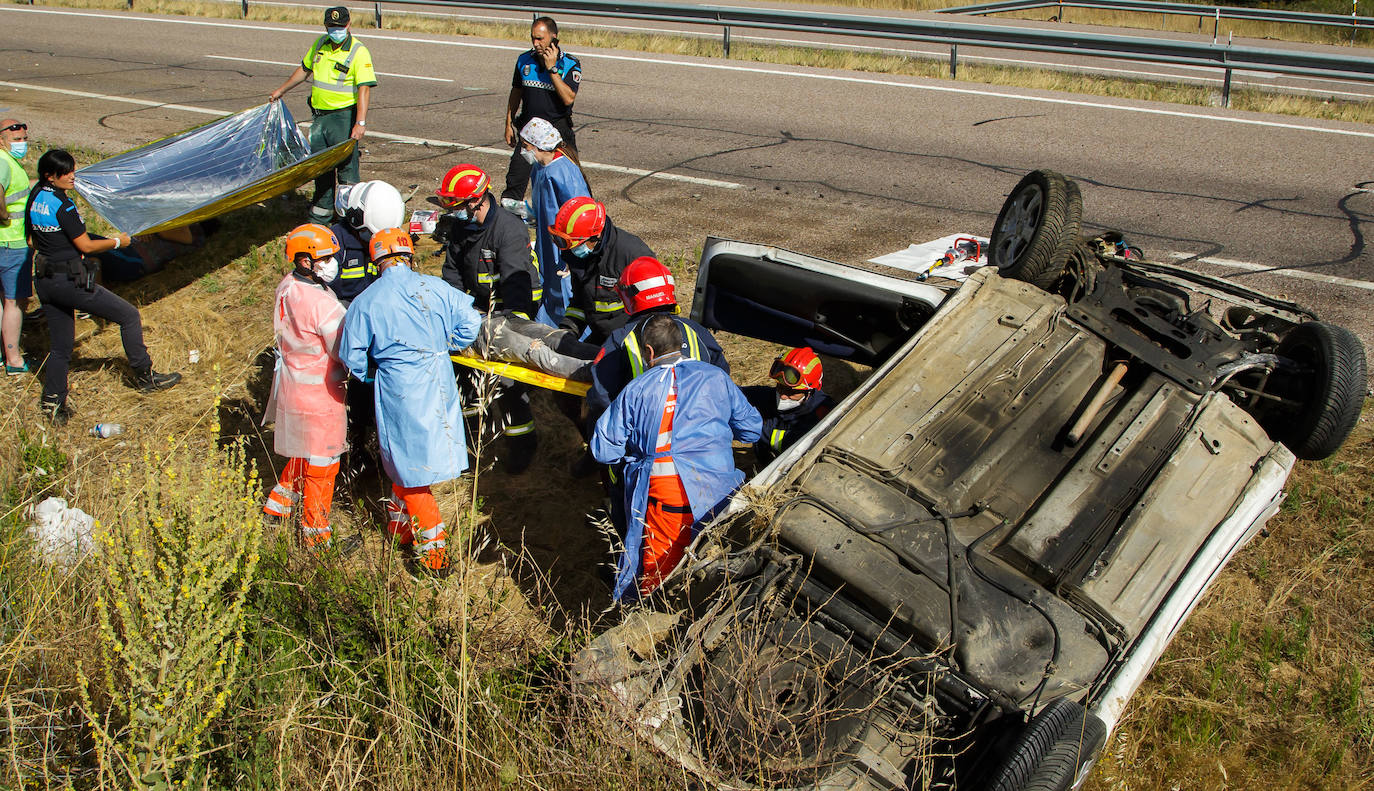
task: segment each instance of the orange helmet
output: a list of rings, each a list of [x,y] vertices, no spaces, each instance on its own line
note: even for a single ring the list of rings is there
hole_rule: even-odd
[[[380,231],[373,235],[369,244],[369,249],[373,262],[379,262],[386,258],[400,255],[413,256],[414,250],[413,243],[407,231],[397,228],[388,228]]]
[[[451,168],[442,179],[436,192],[441,201],[450,205],[470,200],[484,194],[490,187],[490,179],[487,173],[476,165],[463,163]]]
[[[823,371],[820,359],[810,347],[802,347],[793,349],[774,360],[769,376],[790,390],[813,390],[820,389],[822,385]]]
[[[320,224],[309,223],[297,227],[286,236],[286,257],[294,264],[299,254],[307,254],[312,261],[338,254],[342,247],[332,230]]]
[[[676,306],[675,282],[668,268],[655,258],[647,256],[642,256],[632,261],[622,272],[617,283],[616,290],[622,300],[626,312],[633,315],[652,308],[663,306]]]
[[[548,226],[548,230],[555,238],[560,247],[571,248],[593,237],[599,236],[605,228],[606,212],[603,204],[589,197],[582,196],[570,199],[561,206],[552,225]]]

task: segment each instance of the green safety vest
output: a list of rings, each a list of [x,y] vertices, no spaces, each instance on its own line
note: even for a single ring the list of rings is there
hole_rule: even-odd
[[[357,86],[361,84],[372,84],[376,81],[371,62],[371,57],[364,46],[355,38],[350,36],[348,50],[335,48],[328,36],[321,36],[314,43],[303,60],[303,65],[312,73],[312,90],[310,103],[313,108],[324,111],[343,109],[355,105],[357,100]],[[356,80],[349,79],[355,59],[361,52],[364,62],[359,64]]]
[[[626,335],[623,342],[631,367],[631,378],[637,378],[645,369],[643,355],[636,329]],[[693,329],[685,325],[680,325],[688,348],[687,356],[698,361],[704,361],[700,340]]]
[[[21,246],[25,241],[25,227],[24,214],[30,192],[31,183],[23,168],[15,158],[6,151],[0,158],[9,171],[8,183],[4,195],[4,204],[11,219],[8,226],[0,227],[0,245],[9,246]]]

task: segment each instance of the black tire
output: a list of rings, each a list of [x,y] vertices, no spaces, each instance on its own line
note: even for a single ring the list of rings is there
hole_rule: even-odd
[[[1047,753],[1024,786],[1021,791],[1068,791],[1082,766],[1093,760],[1105,743],[1106,733],[1105,725],[1096,717],[1085,712],[1080,720],[1068,722],[1065,730]]]
[[[1300,459],[1317,460],[1326,458],[1338,450],[1356,425],[1363,405],[1367,386],[1365,349],[1359,338],[1343,327],[1313,320],[1294,327],[1279,343],[1276,352],[1279,357],[1292,363],[1295,369],[1277,374],[1270,380],[1276,384],[1276,395],[1298,402],[1299,406],[1271,411],[1264,416],[1263,425],[1274,439],[1283,443]]]
[[[1051,290],[1061,275],[1081,231],[1082,211],[1081,195],[1076,183],[1053,171],[1035,170],[1023,177],[1007,198],[1000,211],[990,240],[989,262],[998,267],[1003,276],[1027,282],[1046,290]]]
[[[1050,703],[1028,723],[1006,751],[1002,763],[991,773],[983,787],[991,791],[1022,791],[1035,776],[1042,763],[1066,734],[1071,734],[1075,742],[1085,730],[1085,718],[1092,719],[1080,704],[1066,698],[1060,698]]]

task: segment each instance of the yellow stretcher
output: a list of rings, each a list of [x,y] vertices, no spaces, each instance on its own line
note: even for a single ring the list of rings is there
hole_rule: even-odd
[[[463,354],[452,354],[452,361],[472,368],[542,388],[565,393],[580,397],[585,395],[590,388],[590,384],[552,375],[536,369],[514,363],[484,359]]]

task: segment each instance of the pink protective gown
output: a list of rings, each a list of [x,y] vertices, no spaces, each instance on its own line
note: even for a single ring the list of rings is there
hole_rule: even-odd
[[[335,458],[342,454],[346,446],[345,367],[337,358],[339,337],[345,309],[330,290],[289,273],[279,285],[275,293],[274,326],[279,357],[266,417],[275,421],[274,448],[277,453],[292,458]]]

